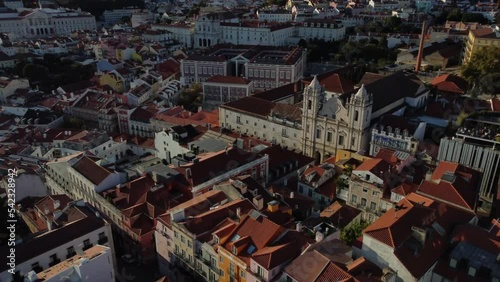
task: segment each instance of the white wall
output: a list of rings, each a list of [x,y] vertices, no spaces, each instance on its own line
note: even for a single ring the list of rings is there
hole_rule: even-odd
[[[99,233],[104,232],[108,238],[108,244],[112,242],[112,237],[111,228],[109,224],[91,232],[83,235],[71,241],[61,245],[54,249],[42,254],[32,258],[24,262],[16,264],[16,271],[20,271],[20,273],[24,275],[32,270],[31,265],[38,262],[40,266],[44,269],[49,268],[49,263],[51,262],[50,255],[56,254],[58,259],[62,261],[66,259],[67,254],[67,248],[74,247],[75,251],[83,248],[83,244],[84,240],[89,239],[91,244],[96,245],[99,239]],[[12,281],[12,274],[6,271],[0,273],[0,281],[4,282],[8,282]],[[114,248],[111,243],[110,247]],[[113,265],[114,263],[114,256],[113,258]],[[19,248],[22,245],[18,245]],[[114,253],[114,250],[111,252]]]
[[[16,191],[15,189],[16,197],[16,203],[27,197],[41,197],[48,196],[47,189],[40,176],[36,174],[23,173],[19,175],[16,179]]]
[[[169,162],[171,162],[171,159],[179,154],[184,154],[189,152],[189,149],[181,146],[178,142],[173,140],[173,133],[168,133],[165,131],[161,131],[156,133],[155,134],[155,140],[156,156],[161,159],[165,159]]]

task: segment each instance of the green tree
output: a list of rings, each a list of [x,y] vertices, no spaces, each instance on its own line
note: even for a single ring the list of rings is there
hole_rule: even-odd
[[[449,21],[461,21],[463,15],[462,14],[461,10],[458,8],[454,8],[456,9],[451,10],[446,19]]]
[[[483,93],[490,94],[495,97],[496,97],[496,95],[500,94],[500,73],[498,72],[496,73],[490,73],[483,76],[480,78],[479,83],[480,87],[483,92]]]
[[[131,20],[130,16],[125,16],[121,18],[119,22],[121,24],[129,24]]]
[[[477,22],[481,24],[488,24],[490,21],[481,14],[477,13],[464,13],[462,16],[461,21],[464,22]]]
[[[480,77],[484,76],[491,73],[497,73],[500,69],[500,47],[488,46],[482,48],[475,52],[473,54],[469,62],[465,65],[463,67],[461,71],[463,76],[471,83],[479,81]]]
[[[388,32],[397,32],[402,22],[402,19],[398,17],[394,16],[390,17],[385,20],[385,31]]]
[[[349,228],[345,228],[341,230],[340,238],[343,242],[349,245],[351,245],[355,240],[361,236],[362,236],[362,231],[369,225],[368,223],[361,221],[363,222],[356,222],[352,224]]]

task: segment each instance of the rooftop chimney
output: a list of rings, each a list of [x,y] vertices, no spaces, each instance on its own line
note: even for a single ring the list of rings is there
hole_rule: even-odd
[[[422,24],[422,28],[420,41],[417,59],[415,69],[415,73],[419,74],[418,73],[420,69],[423,54],[424,44],[426,31],[426,22],[425,20]]]

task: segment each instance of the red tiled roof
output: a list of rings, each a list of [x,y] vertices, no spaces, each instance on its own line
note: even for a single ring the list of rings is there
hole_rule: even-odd
[[[391,192],[404,196],[406,196],[417,191],[418,187],[419,186],[408,183],[404,183],[392,189]]]
[[[396,165],[398,163],[398,159],[395,154],[395,151],[393,150],[388,149],[384,148],[380,148],[379,151],[375,157],[377,159],[382,159],[388,163],[392,165]]]
[[[211,83],[215,83],[234,84],[242,84],[246,85],[250,84],[251,81],[244,78],[243,77],[231,76],[215,75],[206,80],[205,82]]]
[[[353,221],[362,211],[357,209],[356,208],[341,204],[337,201],[332,204],[326,208],[320,213],[320,217],[328,218],[332,223],[343,227],[347,225]]]
[[[353,277],[348,273],[334,263],[329,263],[328,265],[320,275],[315,281],[347,281],[345,282],[352,281],[360,281]]]
[[[491,100],[490,98],[491,110],[495,112],[500,112],[500,99],[496,98],[492,98]]]
[[[496,254],[500,254],[500,237],[496,234],[488,231],[477,226],[467,224],[461,225],[456,228],[453,234],[452,241],[456,242],[460,242],[464,241],[473,245],[483,250]]]
[[[332,71],[324,74],[318,75],[317,78],[320,84],[324,87],[326,91],[342,94],[350,93],[350,92],[354,91],[354,84],[350,81],[340,76],[336,71]],[[305,85],[309,85],[312,81],[312,77],[311,79],[305,79],[304,82]]]
[[[224,108],[233,109],[251,114],[262,117],[266,117],[270,115],[271,112],[275,105],[275,103],[265,100],[250,96],[246,97],[233,101],[229,102],[220,106],[220,107]]]
[[[88,157],[84,156],[78,161],[73,165],[73,168],[86,178],[96,185],[98,185],[108,177],[112,173],[101,166],[96,164],[93,160]]]
[[[237,147],[230,147],[227,151],[223,150],[215,153],[197,155],[200,159],[198,163],[191,163],[174,168],[185,176],[187,176],[187,169],[190,169],[191,173],[191,178],[187,179],[192,183],[193,187],[203,183],[222,173],[225,173],[254,160],[261,157],[261,155],[245,151]],[[233,165],[228,166],[229,162]]]
[[[468,84],[466,80],[462,78],[455,75],[449,74],[445,74],[447,75],[442,75],[434,78],[432,81],[432,85],[438,90],[443,92],[460,94],[464,94],[467,92],[468,88]]]
[[[481,28],[469,31],[477,38],[496,38],[500,39],[500,38],[496,36],[495,30],[492,28],[489,27],[485,28]]]
[[[423,196],[411,193],[407,198],[401,200],[398,204],[398,211],[396,212],[394,208],[388,211],[362,232],[366,236],[370,236],[376,240],[389,246],[394,250],[394,254],[406,269],[417,279],[421,278],[446,250],[447,243],[447,236],[443,236],[436,232],[432,232],[426,239],[423,245],[421,245],[417,253],[411,246],[415,244],[415,239],[411,236],[413,227],[425,228],[430,226],[435,223],[440,225],[446,234],[452,230],[456,224],[463,224],[467,223],[475,216],[473,213],[464,211],[442,203],[436,202]],[[419,263],[414,262],[418,259]]]
[[[382,172],[383,173],[388,171],[390,166],[387,162],[382,159],[378,159],[374,158],[375,159],[366,159],[360,166],[355,169],[357,171],[369,171],[378,176],[381,177],[380,173]]]
[[[452,183],[442,180],[437,183],[430,181],[426,180],[422,182],[417,191],[417,193],[439,200],[445,201],[445,202],[453,204],[472,210],[474,209],[476,200],[476,194],[475,187],[471,187],[468,183],[459,176],[456,176],[456,180]]]

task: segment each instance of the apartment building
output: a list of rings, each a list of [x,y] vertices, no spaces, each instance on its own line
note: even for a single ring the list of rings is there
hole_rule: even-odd
[[[76,30],[96,30],[96,24],[95,17],[89,13],[77,10],[72,10],[63,8],[55,9],[44,8],[42,9],[26,9],[20,12],[11,12],[3,15],[2,23],[0,26],[0,32],[8,34],[11,39],[24,38],[28,38],[51,37],[61,35],[69,35]]]
[[[469,62],[475,52],[483,47],[490,46],[495,46],[500,47],[500,26],[494,27],[489,27],[470,30],[467,38],[465,42],[465,47],[463,57],[463,63],[465,64]]]
[[[203,98],[205,102],[217,102],[224,103],[236,100],[251,95],[253,89],[251,81],[241,77],[237,77],[216,75],[210,78],[202,83],[203,93]]]
[[[98,128],[109,132],[117,132],[118,128],[118,124],[116,112],[114,111],[114,107],[116,107],[116,101],[114,96],[93,90],[88,89],[78,98],[72,103],[64,109],[65,113],[77,118],[79,118],[94,125],[100,127]]]
[[[28,79],[10,79],[5,77],[1,77],[0,80],[0,103],[2,104],[6,104],[8,100],[9,97],[15,94],[16,90],[21,89],[28,89],[30,88]]]
[[[446,138],[441,139],[440,145],[437,157],[438,161],[444,161],[455,162],[473,169],[482,172],[482,176],[479,193],[480,197],[480,206],[483,206],[486,210],[490,209],[496,195],[498,185],[500,168],[500,153],[498,150],[498,142],[492,138],[481,134],[477,134],[474,130],[480,130],[485,126],[490,126],[490,124],[465,123],[455,138]]]
[[[215,185],[238,175],[251,175],[257,181],[264,184],[268,182],[269,160],[269,156],[246,151],[234,146],[229,146],[225,149],[217,152],[203,153],[198,155],[187,164],[182,164],[174,169],[181,173],[189,185],[192,196],[197,196],[208,191]]]
[[[69,279],[72,281],[85,281],[89,279],[93,281],[114,282],[115,280],[115,272],[111,263],[114,259],[112,256],[111,249],[107,247],[99,245],[95,245],[79,254],[65,260],[37,274],[34,270],[30,272],[25,276],[25,282],[35,282],[39,281],[54,282]]]
[[[417,124],[410,123],[406,118],[393,115],[384,115],[380,120],[373,128],[372,131],[370,145],[370,155],[375,156],[381,148],[395,150],[413,155],[417,152],[419,142],[423,140],[426,128],[426,122],[421,122]]]
[[[183,245],[185,249],[189,248],[190,253],[193,248],[200,249],[200,243],[203,254],[202,257],[210,263],[201,262],[203,270],[206,264],[211,268],[205,271],[209,279],[214,278],[213,281],[217,281],[219,273],[218,262],[219,261],[217,253],[212,247],[213,243],[210,239],[210,235],[197,238],[195,237],[191,238],[186,235],[182,242],[178,232],[175,236],[172,224],[177,221],[186,221],[191,214],[198,215],[213,210],[213,207],[222,205],[228,202],[228,198],[222,191],[210,190],[167,211],[163,214],[157,217],[155,221],[155,231],[154,235],[160,274],[166,275],[174,265],[181,263],[182,251],[179,258],[179,245]],[[194,260],[198,260],[201,258],[198,254],[193,252],[191,255]],[[177,252],[174,244],[178,245]],[[211,246],[206,249],[206,245]],[[190,243],[187,243],[189,239]]]
[[[330,205],[336,197],[337,191],[337,186],[335,182],[339,174],[340,170],[336,168],[333,164],[328,161],[324,163],[316,166],[310,166],[299,176],[298,183],[298,193],[310,198],[314,200],[317,207],[321,210]]]
[[[352,176],[349,181],[349,199],[347,203],[352,206],[361,209],[363,213],[362,218],[368,222],[372,222],[381,215],[393,206],[393,204],[390,200],[384,198],[385,183],[386,178],[385,174],[390,171],[391,165],[382,159],[373,158],[373,159],[365,160],[361,165],[352,171]]]
[[[131,17],[133,13],[140,12],[140,9],[130,7],[128,8],[109,10],[104,11],[102,16],[104,20],[104,22],[108,25],[113,25],[119,22],[122,18],[127,17]]]
[[[23,276],[33,271],[42,275],[43,271],[49,269],[64,260],[75,256],[79,252],[85,251],[96,245],[102,245],[110,248],[110,260],[107,264],[111,264],[111,269],[116,270],[116,265],[111,225],[91,206],[82,200],[72,202],[65,194],[57,197],[48,196],[35,202],[26,201],[18,208],[22,219],[30,226],[34,226],[38,229],[37,236],[28,236],[16,244],[16,270],[19,275]],[[8,270],[7,257],[3,256],[0,271],[0,281],[13,281],[13,275]],[[9,254],[6,244],[2,248],[2,253]]]
[[[181,82],[185,85],[204,82],[209,78],[216,75],[242,77],[248,80],[252,81],[252,88],[258,90],[271,89],[291,83],[300,80],[303,76],[306,64],[306,57],[305,50],[300,47],[283,47],[218,45],[191,56],[181,61]]]
[[[295,105],[274,102],[251,96],[221,105],[219,109],[219,120],[222,127],[250,136],[254,136],[275,144],[280,144],[292,149],[302,150],[300,139],[302,133],[301,124],[301,113],[300,108]],[[287,93],[293,92],[293,84],[291,89],[288,89]]]
[[[278,22],[283,23],[292,22],[294,17],[294,16],[290,10],[272,9],[266,9],[255,12],[259,21],[264,22]]]
[[[204,48],[212,46],[224,42],[220,39],[222,39],[222,24],[228,22],[237,23],[240,21],[237,15],[229,11],[225,12],[215,13],[210,13],[199,16],[195,24],[196,26],[194,33],[194,48]]]
[[[187,218],[176,218],[174,212],[174,220],[170,222],[174,235],[173,239],[174,251],[178,266],[198,276],[206,281],[219,281],[220,270],[215,272],[213,267],[217,267],[218,255],[213,255],[213,249],[217,243],[212,234],[220,230],[234,227],[240,219],[254,208],[253,204],[247,199],[239,199],[234,201],[230,201],[215,208],[198,214],[191,215]]]
[[[288,230],[284,227],[274,222],[256,210],[252,210],[249,214],[241,219],[239,223],[231,228],[220,230],[214,233],[214,237],[218,244],[218,248],[219,260],[218,264],[220,269],[219,281],[271,281],[279,275],[284,265],[300,255],[301,251],[314,242],[314,241],[299,231],[293,230]],[[269,212],[276,212],[278,207],[270,203],[268,208]]]
[[[298,25],[298,33],[299,37],[305,38],[310,39],[308,38],[321,39],[327,41],[337,41],[342,40],[345,36],[345,27],[335,19],[308,19]]]
[[[238,45],[247,45],[254,44],[268,46],[286,46],[288,38],[293,36],[295,32],[295,27],[289,23],[265,23],[258,21],[242,21],[238,23],[227,22],[221,24],[222,36],[221,34],[220,42]]]
[[[152,24],[151,27],[152,30],[165,30],[171,32],[172,38],[182,44],[187,48],[193,48],[194,44],[195,25],[190,23],[174,23],[172,24]]]
[[[467,224],[476,225],[477,219],[474,213],[464,211],[429,198],[412,193],[404,199],[399,202],[363,231],[362,250],[362,255],[368,260],[383,268],[389,267],[390,269],[397,270],[397,276],[396,281],[430,281],[439,258],[446,254],[456,225]],[[417,258],[419,263],[415,264]]]

